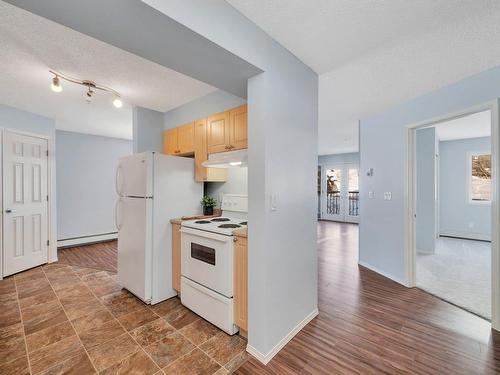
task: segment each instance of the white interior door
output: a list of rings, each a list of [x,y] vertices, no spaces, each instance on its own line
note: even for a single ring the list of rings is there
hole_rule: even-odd
[[[4,131],[2,144],[3,154],[3,216],[3,275],[6,276],[46,263],[48,259],[48,160],[47,152],[48,148],[48,140]]]

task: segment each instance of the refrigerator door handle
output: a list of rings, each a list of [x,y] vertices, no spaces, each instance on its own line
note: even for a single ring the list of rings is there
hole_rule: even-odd
[[[115,181],[116,193],[117,191],[118,196],[122,196],[123,180],[121,171],[122,167],[120,163],[118,167],[117,166]]]
[[[115,208],[115,224],[118,231],[121,229],[121,220],[118,219],[119,213],[119,207],[121,203],[122,199],[120,198],[116,201]]]

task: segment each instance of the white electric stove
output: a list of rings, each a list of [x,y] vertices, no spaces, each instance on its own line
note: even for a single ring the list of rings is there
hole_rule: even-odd
[[[217,218],[183,221],[181,225],[181,302],[187,307],[231,335],[239,330],[234,324],[233,309],[233,259],[234,255],[233,242],[233,231],[247,226],[248,197],[244,195],[224,194],[221,204],[222,215]]]

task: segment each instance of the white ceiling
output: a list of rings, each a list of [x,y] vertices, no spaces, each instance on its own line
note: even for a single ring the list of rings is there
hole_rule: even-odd
[[[0,103],[56,119],[57,129],[129,139],[132,139],[132,106],[140,106],[164,112],[214,91],[213,87],[137,56],[20,9],[0,0]],[[53,76],[48,72],[49,68],[83,79],[88,79],[113,88],[121,94],[125,103],[123,109],[117,109],[111,105],[112,96],[98,91],[92,103],[88,104],[84,98],[85,88],[81,86],[62,82],[63,92],[55,93],[50,90],[50,80]]]
[[[489,137],[491,133],[491,114],[489,110],[477,113],[451,120],[439,123],[435,125],[437,138],[441,141],[446,141],[464,139],[483,137]]]
[[[397,104],[479,72],[500,64],[500,6],[500,0],[388,0],[384,1],[356,0],[226,0],[319,74],[319,154],[350,152],[358,150],[358,120],[381,112]]]

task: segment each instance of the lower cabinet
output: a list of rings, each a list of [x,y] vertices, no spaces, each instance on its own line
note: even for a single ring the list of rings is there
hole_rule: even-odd
[[[234,315],[235,323],[242,331],[248,331],[248,254],[247,237],[234,236],[234,283],[233,287],[234,309]]]
[[[175,291],[180,292],[181,276],[181,234],[180,230],[182,225],[176,223],[172,223],[172,286]]]

